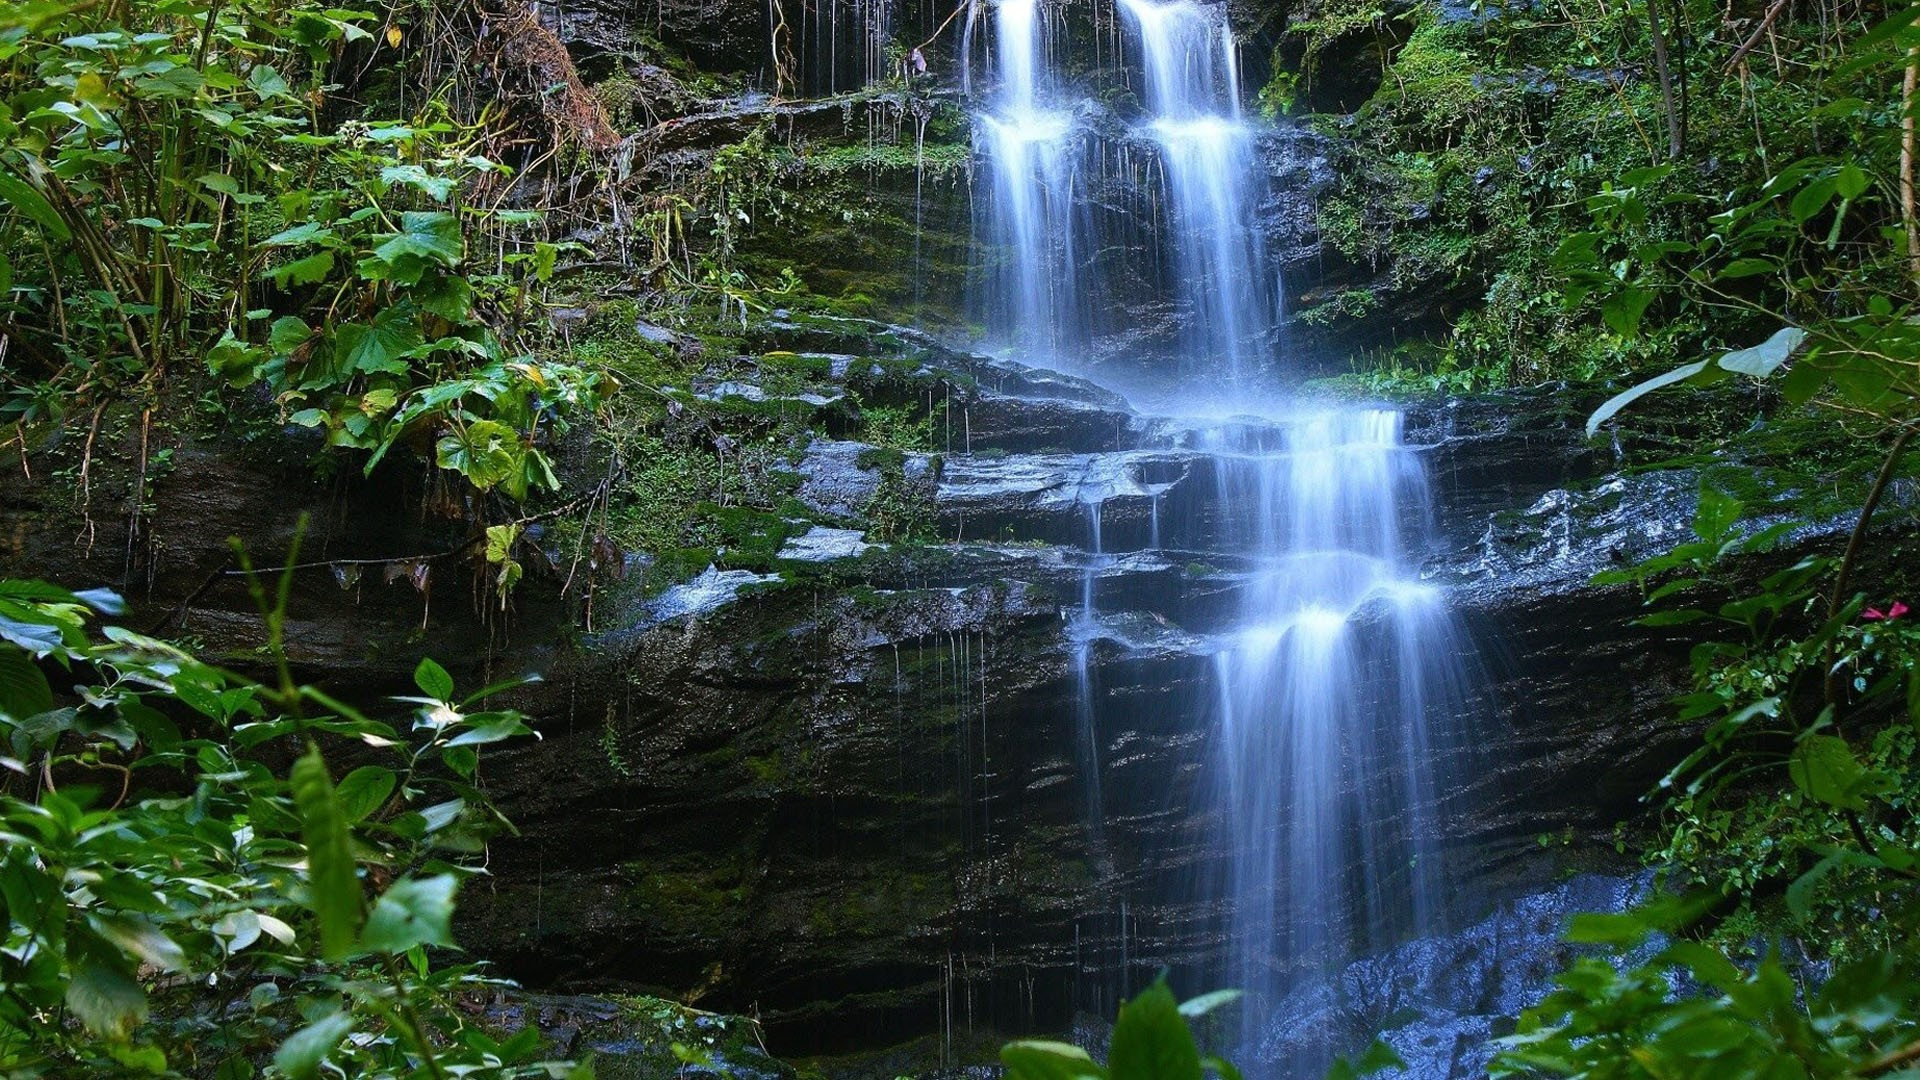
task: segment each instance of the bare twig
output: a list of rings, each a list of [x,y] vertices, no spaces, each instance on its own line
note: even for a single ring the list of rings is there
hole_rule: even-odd
[[[1759,25],[1752,33],[1736,50],[1725,65],[1725,70],[1731,72],[1754,49],[1778,16],[1786,7],[1787,0],[1775,0],[1763,16]]]

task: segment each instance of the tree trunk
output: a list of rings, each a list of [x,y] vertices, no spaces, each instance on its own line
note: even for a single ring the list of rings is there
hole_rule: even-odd
[[[1669,159],[1679,159],[1684,149],[1685,133],[1676,99],[1673,76],[1670,65],[1668,43],[1662,27],[1659,10],[1659,0],[1648,0],[1647,10],[1656,66],[1669,135]]]

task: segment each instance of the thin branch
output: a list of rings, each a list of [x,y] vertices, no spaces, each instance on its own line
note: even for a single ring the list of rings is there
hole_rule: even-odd
[[[1759,25],[1753,32],[1737,49],[1726,64],[1724,70],[1730,72],[1754,49],[1778,16],[1786,7],[1787,0],[1776,0],[1765,13]]]

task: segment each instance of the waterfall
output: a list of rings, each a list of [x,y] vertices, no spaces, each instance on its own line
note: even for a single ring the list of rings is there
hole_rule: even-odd
[[[1112,498],[1150,498],[1146,540],[1157,550],[1164,535],[1239,568],[1230,624],[1214,637],[1210,688],[1185,706],[1206,720],[1213,749],[1204,788],[1221,855],[1204,886],[1208,909],[1223,912],[1224,965],[1207,979],[1247,991],[1238,1055],[1251,1076],[1317,1077],[1339,1036],[1304,1037],[1293,1018],[1271,1013],[1287,993],[1365,953],[1438,928],[1444,891],[1438,841],[1436,762],[1451,745],[1432,717],[1458,715],[1462,645],[1442,597],[1418,577],[1429,531],[1427,479],[1417,449],[1405,445],[1402,414],[1389,408],[1307,408],[1277,393],[1287,360],[1276,343],[1281,297],[1253,222],[1266,190],[1257,124],[1243,115],[1236,48],[1223,8],[1186,0],[1115,0],[1140,110],[1116,117],[1052,62],[1056,30],[1040,0],[979,0],[993,17],[968,20],[967,43],[991,33],[989,83],[975,118],[977,160],[990,179],[979,220],[990,290],[987,320],[1001,342],[1070,370],[1099,375],[1090,325],[1115,320],[1111,264],[1074,258],[1129,246],[1157,251],[1161,266],[1141,307],[1178,313],[1178,347],[1136,361],[1172,376],[1155,429],[1162,448],[1197,454],[1212,471],[1211,506],[1169,505],[1124,462],[1093,457],[1077,482],[1090,540],[1078,604],[1069,617],[1074,682],[1080,695],[1077,740],[1096,859],[1107,865],[1101,790],[1103,703],[1096,699],[1095,641],[1111,633],[1095,578],[1119,556],[1115,531],[1102,539],[1102,505]],[[1089,203],[1088,191],[1155,185],[1129,207],[1152,207],[1151,235],[1099,228],[1096,218],[1141,214]]]
[[[1234,45],[1222,12],[1185,0],[1157,4],[1148,0],[1118,0],[1138,34],[1146,77],[1147,134],[1160,150],[1178,259],[1174,274],[1188,319],[1184,361],[1219,359],[1234,380],[1246,377],[1258,337],[1272,326],[1272,313],[1263,300],[1266,274],[1258,246],[1249,240],[1250,193],[1257,170],[1251,132],[1243,122]]]
[[[995,238],[1007,255],[994,274],[989,303],[1007,316],[1002,322],[1014,344],[1041,356],[1052,356],[1063,343],[1062,326],[1073,319],[1073,300],[1080,294],[1075,279],[1073,212],[1075,176],[1079,165],[1080,135],[1072,113],[1047,106],[1053,92],[1043,64],[1046,46],[1041,0],[998,0],[993,9],[994,60],[1000,86],[989,109],[975,117],[975,146],[992,173],[992,202],[987,212]],[[966,39],[971,47],[975,10],[970,16]]]
[[[1431,928],[1438,894],[1437,859],[1432,847],[1429,710],[1458,687],[1447,661],[1454,635],[1437,592],[1420,583],[1407,555],[1406,530],[1423,519],[1427,483],[1420,462],[1402,443],[1399,413],[1371,409],[1295,416],[1270,425],[1231,421],[1200,432],[1217,461],[1220,504],[1245,508],[1230,541],[1255,560],[1235,630],[1217,657],[1216,784],[1230,858],[1224,893],[1232,908],[1230,981],[1250,994],[1245,1035],[1256,1042],[1270,1026],[1260,1011],[1300,978],[1321,974],[1362,951]],[[1269,1061],[1286,1075],[1316,1075],[1325,1061]]]

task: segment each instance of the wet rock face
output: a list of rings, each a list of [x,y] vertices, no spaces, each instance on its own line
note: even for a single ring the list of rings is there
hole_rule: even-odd
[[[1062,1030],[1077,1011],[1107,1016],[1121,992],[1169,966],[1186,987],[1218,983],[1225,914],[1213,899],[1226,856],[1207,812],[1216,654],[1253,571],[1224,541],[1251,511],[1220,499],[1219,464],[1179,427],[1079,379],[953,352],[909,331],[779,321],[759,329],[762,347],[830,355],[843,377],[874,351],[920,356],[930,378],[955,386],[956,437],[951,450],[900,455],[899,470],[930,486],[944,543],[890,549],[861,532],[862,444],[821,438],[798,467],[801,494],[841,522],[795,534],[773,571],[713,570],[660,593],[598,600],[594,636],[567,650],[568,615],[524,586],[512,625],[488,627],[463,600],[457,558],[433,561],[438,591],[427,596],[371,567],[345,585],[323,569],[298,577],[293,653],[371,696],[401,686],[419,653],[547,673],[522,701],[545,737],[489,758],[488,782],[522,832],[491,850],[490,873],[463,892],[463,943],[531,986],[662,991],[715,1009],[756,1010],[780,1054],[878,1045],[953,1029]],[[1470,641],[1459,657],[1472,690],[1434,764],[1450,781],[1434,795],[1458,918],[1466,921],[1551,876],[1539,835],[1593,837],[1636,810],[1638,797],[1693,739],[1668,725],[1668,700],[1685,676],[1685,640],[1632,626],[1638,593],[1588,587],[1593,570],[1658,549],[1692,512],[1693,473],[1682,468],[1609,474],[1660,449],[1590,447],[1559,392],[1424,404],[1407,410],[1406,430],[1433,488],[1424,577],[1448,590]],[[307,557],[392,559],[456,549],[464,537],[394,506],[417,496],[405,483],[334,486],[313,481],[304,463],[187,448],[158,479],[137,543],[136,626],[198,636],[220,653],[251,649],[259,630],[243,588],[223,574],[226,533],[241,534],[264,562],[291,537],[293,505],[316,509]],[[8,487],[4,572],[86,585],[121,580],[127,508],[99,500],[95,548],[75,545],[70,490],[42,482]],[[1103,556],[1091,554],[1090,507],[1099,506]],[[1088,605],[1102,614],[1080,630],[1068,616]],[[1097,745],[1098,770],[1085,764],[1083,730]]]
[[[1012,368],[998,384],[978,365],[968,409],[1000,409],[995,435],[941,456],[937,501],[946,544],[904,550],[862,549],[854,529],[823,530],[805,570],[747,583],[722,600],[704,579],[646,601],[550,684],[566,690],[543,714],[544,743],[515,749],[493,773],[523,835],[496,848],[490,882],[467,895],[468,942],[529,983],[663,988],[726,1008],[758,1007],[777,1051],[795,1053],[878,1045],[968,1024],[1005,1030],[1063,1029],[1076,1012],[1107,1013],[1123,991],[1165,966],[1194,987],[1219,981],[1224,917],[1213,897],[1226,857],[1208,813],[1214,658],[1250,577],[1221,539],[1246,508],[1217,505],[1217,464],[1167,424],[1069,380]],[[1448,588],[1468,637],[1459,657],[1470,693],[1435,756],[1446,783],[1426,816],[1441,823],[1455,917],[1467,921],[1552,875],[1541,835],[1593,837],[1638,810],[1638,798],[1693,740],[1669,725],[1669,700],[1684,678],[1686,641],[1632,626],[1639,594],[1585,584],[1617,547],[1639,558],[1692,513],[1692,475],[1656,470],[1614,480],[1552,394],[1426,405],[1409,411],[1407,435],[1431,473],[1434,546],[1422,554],[1427,579]],[[860,472],[858,444],[823,441],[801,470],[815,486]],[[1105,557],[1090,555],[1089,505],[1101,506]],[[1090,599],[1102,615],[1084,638],[1068,617]],[[1081,724],[1090,723],[1101,764],[1088,772]],[[789,331],[779,347],[843,348]],[[1091,656],[1083,691],[1074,658],[1083,644]]]
[[[1627,878],[1585,875],[1502,902],[1490,916],[1451,932],[1420,938],[1307,983],[1253,1023],[1258,1035],[1245,1066],[1321,1071],[1332,1052],[1357,1053],[1380,1036],[1402,1056],[1409,1080],[1439,1080],[1483,1075],[1493,1055],[1492,1039],[1511,1032],[1511,1020],[1553,989],[1552,980],[1578,953],[1562,939],[1568,918],[1580,912],[1620,912],[1646,896],[1649,882],[1642,876]]]

